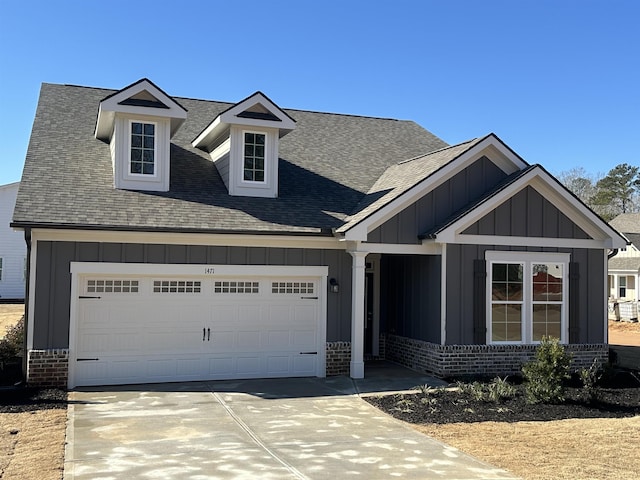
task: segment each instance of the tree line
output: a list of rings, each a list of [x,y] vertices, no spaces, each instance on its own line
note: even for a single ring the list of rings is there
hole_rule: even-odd
[[[589,173],[582,167],[575,167],[569,170],[561,172],[557,177],[562,184],[587,205],[608,222],[621,213],[640,213],[640,167],[624,163],[614,167],[605,175],[594,175]]]

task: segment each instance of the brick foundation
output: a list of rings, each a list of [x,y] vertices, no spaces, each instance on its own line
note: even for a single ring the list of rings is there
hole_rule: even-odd
[[[350,342],[327,342],[326,347],[326,376],[349,375],[350,373],[351,347]]]
[[[536,347],[531,345],[440,345],[418,340],[392,335],[386,335],[386,358],[412,369],[442,377],[474,374],[481,375],[508,375],[519,374],[523,364],[533,359]],[[576,370],[590,366],[595,357],[602,366],[608,359],[608,346],[604,344],[572,344],[567,346],[567,350],[573,354],[572,367]]]
[[[69,352],[65,349],[54,349],[52,350],[32,350],[28,352],[27,371],[27,383],[32,386],[47,387],[59,387],[66,388],[68,377],[68,360]]]

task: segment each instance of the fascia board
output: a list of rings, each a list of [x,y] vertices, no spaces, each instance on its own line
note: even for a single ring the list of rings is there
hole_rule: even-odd
[[[334,237],[302,236],[273,235],[185,233],[161,232],[135,232],[104,230],[75,230],[47,228],[33,228],[32,233],[32,240],[37,241],[101,242],[150,244],[185,245],[227,246],[324,249],[330,249],[345,250],[345,244]]]
[[[163,116],[187,119],[187,113],[185,109],[149,81],[145,80],[122,90],[104,100],[100,104],[104,110],[109,110],[127,112],[135,112],[141,109],[148,112],[149,107],[139,107],[127,105],[120,105],[121,102],[145,90],[155,97],[169,108],[165,109],[157,109],[163,111],[162,115],[158,114],[153,116]]]
[[[222,123],[219,115],[192,141],[192,145],[194,148],[198,148],[202,145],[207,143],[209,140],[214,138],[226,128],[226,124]]]
[[[279,107],[261,93],[258,92],[235,105],[221,114],[220,115],[221,121],[225,123],[245,125],[269,127],[275,127],[286,130],[293,130],[296,126],[294,121]],[[264,120],[244,118],[236,116],[258,103],[262,104],[265,108],[278,117],[279,122]]]
[[[131,115],[144,115],[154,117],[171,118],[171,136],[173,136],[187,118],[187,111],[170,97],[149,81],[145,79],[130,86],[106,98],[100,102],[96,124],[95,137],[102,140],[108,140],[112,134],[115,112]],[[146,90],[169,108],[156,108],[128,105],[120,105],[121,102],[144,90]]]
[[[460,234],[455,237],[452,242],[456,244],[479,245],[502,245],[528,247],[569,248],[599,249],[610,248],[610,243],[606,240],[562,238],[538,237],[500,236],[492,235],[480,235]]]
[[[451,243],[459,243],[464,238],[471,238],[470,234],[464,236],[461,232],[482,218],[521,190],[528,186],[532,187],[557,207],[572,221],[593,238],[597,243],[590,248],[597,248],[596,245],[608,248],[619,248],[624,245],[624,239],[576,198],[555,182],[548,173],[538,166],[533,169],[522,177],[484,202],[466,215],[437,233],[436,240],[440,242]],[[495,236],[480,236],[490,238]]]
[[[344,232],[346,240],[365,241],[369,232],[373,230],[403,210],[416,201],[448,180],[483,156],[487,156],[493,163],[506,173],[510,174],[525,168],[529,165],[521,159],[494,135],[490,134],[481,141],[407,191]],[[500,160],[494,160],[497,156]]]

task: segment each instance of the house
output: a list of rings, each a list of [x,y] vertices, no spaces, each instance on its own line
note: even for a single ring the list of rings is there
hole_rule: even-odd
[[[25,297],[25,277],[26,255],[27,250],[22,232],[9,227],[11,221],[20,182],[0,185],[0,302],[13,301],[23,301]]]
[[[640,281],[640,213],[625,213],[619,215],[609,223],[620,232],[629,240],[629,245],[619,250],[608,260],[608,289],[610,301],[610,317],[616,319],[638,319],[638,302],[640,302],[640,290],[638,286]]]
[[[363,378],[367,359],[383,358],[438,375],[517,372],[523,360],[530,358],[543,335],[555,335],[574,352],[577,365],[607,358],[606,265],[608,249],[624,247],[626,240],[564,188],[541,165],[530,165],[493,134],[451,146],[411,121],[284,109],[259,91],[236,103],[171,97],[146,78],[117,91],[47,83],[42,86],[12,225],[24,231],[29,249],[29,285],[27,325],[27,377],[32,384],[94,385],[220,379],[339,375]]]

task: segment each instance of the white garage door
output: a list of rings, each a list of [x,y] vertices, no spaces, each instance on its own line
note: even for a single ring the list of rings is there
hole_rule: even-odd
[[[323,376],[324,341],[321,337],[321,279],[317,277],[254,277],[245,276],[201,277],[114,275],[83,275],[78,278],[78,290],[75,348],[69,359],[73,364],[73,386],[225,379],[314,376]]]

